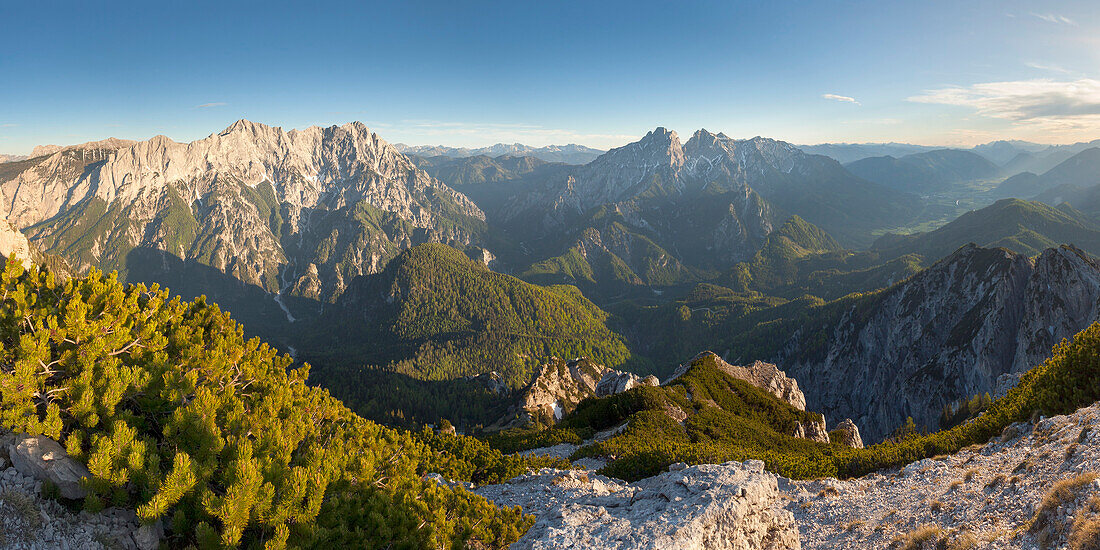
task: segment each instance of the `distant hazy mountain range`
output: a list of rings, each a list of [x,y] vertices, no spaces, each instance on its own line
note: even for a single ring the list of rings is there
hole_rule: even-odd
[[[936,149],[895,158],[891,156],[871,157],[846,164],[845,167],[854,174],[868,180],[897,189],[912,192],[929,192],[942,190],[960,182],[992,178],[1000,174],[1000,168],[995,164],[981,155],[969,151],[952,149]]]
[[[949,148],[899,143],[829,143],[810,145],[798,145],[797,147],[808,153],[829,156],[844,164],[849,164],[866,158],[887,156],[898,158],[909,155],[937,150],[949,149],[968,151],[980,155],[1001,168],[1001,175],[1011,175],[1026,171],[1037,173],[1045,172],[1074,155],[1088,148],[1100,146],[1100,140],[1061,145],[1051,145],[1015,140],[999,140],[967,148]]]
[[[553,145],[542,147],[534,147],[517,143],[511,144],[499,143],[491,146],[478,148],[458,148],[442,146],[421,145],[415,146],[398,143],[393,146],[400,152],[427,158],[436,157],[464,158],[482,155],[492,158],[504,155],[513,156],[529,156],[548,162],[557,162],[569,164],[585,164],[592,161],[604,151],[576,144],[560,145]]]
[[[844,164],[870,157],[892,156],[897,157],[938,149],[936,147],[892,142],[890,143],[828,143],[812,145],[797,145],[798,148],[807,153],[828,156]]]

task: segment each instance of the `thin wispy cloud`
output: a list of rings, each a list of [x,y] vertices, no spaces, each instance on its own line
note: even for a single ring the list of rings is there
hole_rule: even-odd
[[[16,123],[3,123],[5,124],[0,124],[0,127],[9,128],[16,127],[19,125]]]
[[[1092,79],[1081,79],[1070,81],[1059,81],[1050,79],[979,83],[969,86],[956,86],[926,91],[922,94],[908,98],[911,102],[959,106],[973,108],[978,115],[1011,121],[1014,125],[1066,135],[1100,131],[1100,81]]]
[[[195,106],[197,108],[211,108],[225,106],[228,104],[225,102],[211,102],[209,103],[200,104]]]
[[[1060,66],[1035,62],[1025,62],[1026,66],[1034,69],[1047,71],[1064,74],[1073,74],[1073,72]]]
[[[1060,14],[1050,13],[1034,13],[1034,12],[1029,14],[1039,19],[1050,23],[1077,26],[1077,23],[1073,20]]]
[[[858,101],[852,97],[830,93],[826,93],[821,96],[822,98],[835,101],[842,102],[851,103],[857,105],[861,105]]]

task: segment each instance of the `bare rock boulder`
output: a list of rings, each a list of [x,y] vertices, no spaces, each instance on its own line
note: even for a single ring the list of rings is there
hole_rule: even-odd
[[[796,550],[801,548],[799,529],[792,513],[784,508],[789,501],[778,490],[777,476],[764,471],[760,460],[712,465],[674,464],[667,473],[630,483],[578,470],[568,471],[545,469],[518,476],[503,484],[478,487],[473,491],[502,506],[520,505],[527,513],[535,514],[536,524],[511,548],[534,550],[568,548],[602,549],[689,550]]]
[[[803,438],[822,443],[829,443],[830,441],[826,427],[826,424],[823,416],[817,415],[816,420],[805,422],[796,422],[792,436],[798,438]]]
[[[13,465],[22,475],[31,477],[40,481],[49,481],[57,486],[62,497],[70,499],[77,499],[86,497],[86,492],[81,485],[81,479],[92,476],[85,466],[68,456],[64,448],[57,442],[45,436],[35,436],[21,435],[8,448],[9,457]]]
[[[654,376],[650,376],[643,378],[633,373],[609,370],[601,379],[597,385],[596,390],[596,395],[600,397],[618,394],[629,390],[635,387],[646,385],[659,385],[659,380]]]
[[[853,448],[860,449],[864,447],[858,428],[851,419],[846,419],[838,424],[833,432],[838,432],[840,436],[839,443]]]
[[[143,525],[136,530],[132,535],[135,544],[139,550],[155,550],[160,547],[160,542],[164,537],[164,529],[162,521],[159,520],[154,523]]]

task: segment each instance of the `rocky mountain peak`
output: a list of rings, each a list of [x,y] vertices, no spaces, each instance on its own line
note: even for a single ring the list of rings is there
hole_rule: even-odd
[[[555,357],[541,367],[529,385],[520,392],[519,401],[520,412],[510,414],[510,418],[515,418],[521,426],[534,422],[550,424],[560,421],[563,416],[573,411],[580,402],[587,398],[613,395],[641,385],[659,385],[655,377],[643,378],[631,373],[614,370],[594,362],[585,356],[567,362]],[[512,420],[506,418],[499,423],[506,424]]]
[[[626,149],[637,159],[647,164],[651,162],[655,165],[675,167],[682,166],[684,157],[683,148],[678,136],[675,132],[662,127],[658,127],[649,132],[639,141],[615,150],[609,151],[606,155]]]
[[[223,136],[235,133],[245,133],[254,135],[275,130],[276,131],[281,131],[281,128],[268,126],[264,124],[251,121],[242,118],[234,122],[224,130],[218,134]]]
[[[56,250],[79,269],[93,265],[106,269],[126,269],[126,254],[134,247],[167,251],[188,262],[196,257],[229,275],[272,292],[285,286],[318,289],[310,298],[335,298],[353,276],[377,270],[399,250],[427,241],[470,243],[485,214],[465,196],[434,179],[360,122],[288,131],[241,118],[221,132],[184,144],[161,135],[139,142],[112,142],[91,151],[60,150],[0,185],[0,203],[9,209],[3,214],[17,227],[24,228],[52,219],[75,223],[96,235],[79,235],[70,231],[66,238],[89,244],[76,250],[58,241]],[[376,215],[391,213],[403,222],[379,229],[355,215],[356,209]],[[39,225],[30,239],[51,242],[62,226]],[[332,240],[339,250],[320,258],[312,256],[320,239]],[[294,250],[284,250],[285,237],[296,235]],[[72,221],[87,215],[98,221],[85,224]],[[103,249],[112,250],[115,257],[104,258]],[[170,227],[158,219],[182,225]]]
[[[687,142],[693,146],[706,145],[712,145],[721,139],[725,137],[724,134],[714,134],[702,128],[695,131],[692,136]]]

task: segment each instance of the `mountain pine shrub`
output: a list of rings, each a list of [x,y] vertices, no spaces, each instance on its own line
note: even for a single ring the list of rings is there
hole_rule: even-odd
[[[143,521],[165,520],[171,529],[169,544],[205,548],[236,547],[333,546],[413,548],[474,546],[500,548],[516,540],[533,521],[518,509],[501,509],[464,490],[440,486],[423,475],[435,469],[452,478],[498,480],[526,468],[522,458],[507,458],[470,437],[396,431],[359,418],[325,391],[307,385],[308,365],[292,370],[292,359],[255,339],[245,340],[240,325],[203,298],[186,303],[155,286],[125,285],[98,270],[61,284],[50,273],[9,261],[0,277],[0,426],[11,431],[45,435],[61,441],[71,455],[91,470],[84,507],[91,510],[113,505],[133,506]]]

